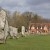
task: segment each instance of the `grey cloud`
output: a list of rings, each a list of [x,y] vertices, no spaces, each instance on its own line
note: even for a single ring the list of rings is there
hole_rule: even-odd
[[[28,0],[26,1],[27,5],[37,5],[42,4],[48,2],[46,3],[50,3],[50,0]]]
[[[49,16],[48,17],[50,16],[49,12],[50,14],[50,0],[2,0],[2,2],[0,2],[0,6],[4,8],[6,8],[12,11],[17,10],[22,12],[25,11],[30,11],[37,12],[39,14],[45,16],[43,17],[47,16],[45,17]],[[44,4],[45,4],[45,5],[44,6]]]
[[[11,1],[7,0],[3,0],[1,4],[0,5],[1,6],[5,6],[12,7],[12,8],[17,6],[18,7],[27,7],[30,6],[28,7],[33,6],[35,5],[36,6],[40,4],[47,3],[45,2],[50,2],[50,0],[12,0],[14,1],[10,0]]]

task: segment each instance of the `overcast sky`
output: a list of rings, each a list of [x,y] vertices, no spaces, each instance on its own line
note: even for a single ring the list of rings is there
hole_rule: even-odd
[[[11,11],[15,11],[16,10],[22,12],[27,11],[31,11],[37,13],[42,16],[46,18],[50,18],[50,0],[0,0],[0,7],[4,7],[3,8]]]

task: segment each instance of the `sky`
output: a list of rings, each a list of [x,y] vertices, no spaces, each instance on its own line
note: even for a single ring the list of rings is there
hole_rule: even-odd
[[[16,10],[22,12],[28,11],[36,13],[39,15],[44,17],[45,18],[50,18],[50,0],[0,0],[0,7],[4,8],[5,9],[10,10],[12,12]]]

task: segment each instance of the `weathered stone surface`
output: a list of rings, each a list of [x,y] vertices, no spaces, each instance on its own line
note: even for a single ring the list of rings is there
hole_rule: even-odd
[[[25,34],[25,27],[23,25],[21,30],[23,37]]]
[[[6,34],[8,34],[8,22],[6,18],[6,12],[3,10],[1,10],[0,13],[0,43],[5,43],[6,37],[7,37]]]
[[[17,38],[18,32],[18,28],[17,28],[10,26],[9,27],[10,34],[13,38],[13,40],[16,36]]]

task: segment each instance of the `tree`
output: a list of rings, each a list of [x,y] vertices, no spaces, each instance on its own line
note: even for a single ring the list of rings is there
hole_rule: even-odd
[[[21,21],[26,28],[28,28],[29,22],[30,22],[33,15],[33,13],[31,12],[24,12],[23,14],[22,12],[22,16],[21,20],[23,21]]]
[[[31,22],[38,23],[42,22],[42,19],[44,19],[40,16],[36,14],[35,14],[33,18],[32,16]]]

